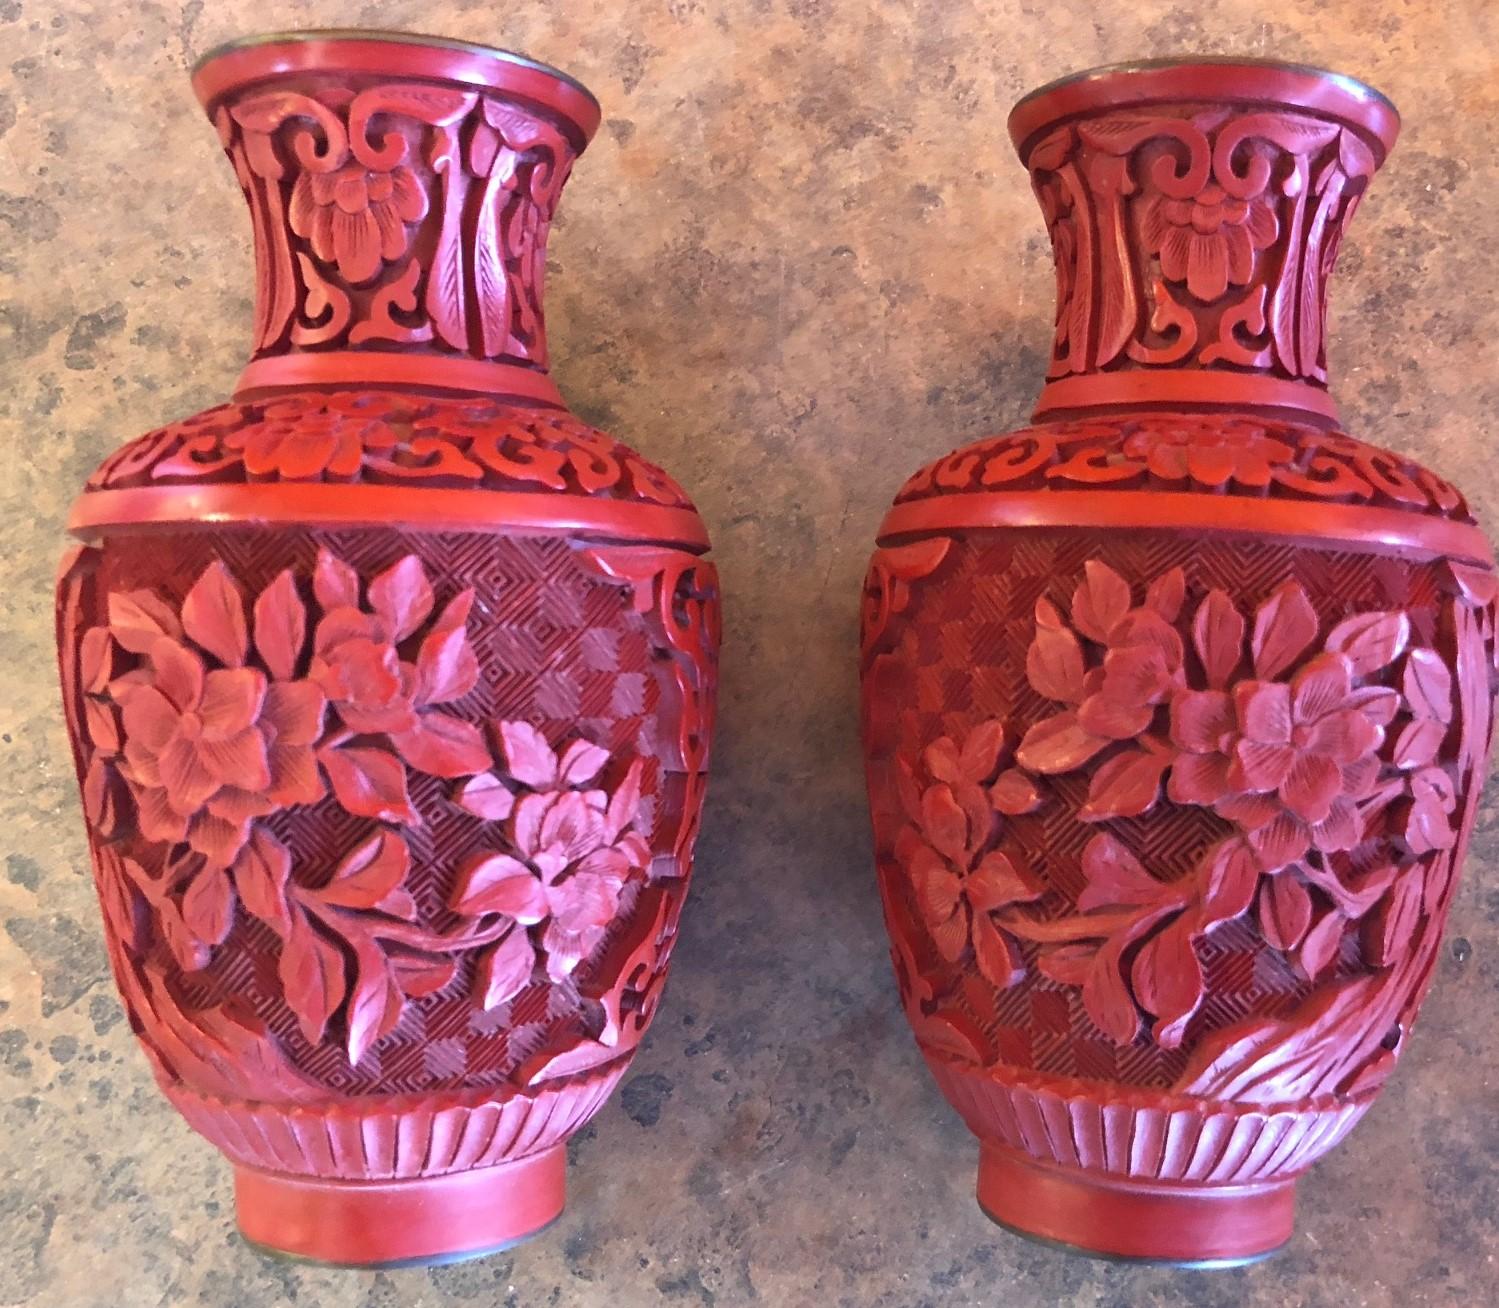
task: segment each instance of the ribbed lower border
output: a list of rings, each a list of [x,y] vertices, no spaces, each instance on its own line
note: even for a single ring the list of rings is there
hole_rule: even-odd
[[[560,1144],[597,1112],[624,1074],[630,1060],[624,1058],[576,1077],[511,1092],[491,1089],[294,1104],[228,1101],[199,1093],[180,1083],[166,1087],[168,1097],[190,1125],[236,1164],[265,1171],[340,1180],[379,1180],[427,1177],[508,1163]]]
[[[1037,1077],[1012,1069],[972,1070],[931,1056],[927,1060],[943,1092],[978,1138],[995,1142],[1044,1163],[1137,1180],[1189,1182],[1200,1185],[1232,1185],[1288,1179],[1299,1174],[1336,1146],[1369,1109],[1373,1097],[1356,1100],[1322,1100],[1284,1105],[1219,1104],[1206,1100],[1083,1081]]]

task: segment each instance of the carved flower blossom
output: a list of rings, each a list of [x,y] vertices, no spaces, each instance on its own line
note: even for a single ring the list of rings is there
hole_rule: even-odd
[[[325,614],[315,628],[309,676],[323,691],[350,732],[387,734],[411,764],[440,777],[468,775],[488,767],[489,757],[473,728],[443,715],[422,711],[426,706],[463,697],[477,682],[478,666],[464,627],[474,598],[471,591],[460,592],[439,614],[417,649],[415,660],[401,657],[405,642],[426,623],[434,608],[434,595],[421,562],[409,555],[371,580],[367,589],[367,608],[362,606],[359,579],[352,569],[325,550],[319,553],[314,585]],[[430,754],[440,745],[448,746],[444,752],[464,755],[446,763]]]
[[[650,863],[650,844],[632,827],[639,815],[643,766],[637,759],[611,794],[594,783],[609,757],[606,751],[585,741],[574,741],[559,756],[533,727],[521,722],[503,722],[497,727],[509,777],[529,789],[518,798],[493,775],[481,775],[464,784],[456,797],[460,805],[479,816],[506,821],[507,851],[477,853],[462,869],[452,895],[452,909],[467,916],[502,914],[522,928],[543,927],[538,951],[525,930],[514,931],[482,961],[480,989],[486,1009],[506,1001],[526,986],[538,961],[553,981],[564,981],[599,944],[616,913],[625,882]]]
[[[1162,274],[1171,281],[1185,282],[1192,296],[1208,303],[1222,296],[1230,285],[1245,286],[1253,275],[1255,253],[1271,246],[1278,233],[1278,223],[1272,202],[1263,192],[1246,200],[1230,195],[1216,182],[1209,182],[1195,197],[1183,200],[1152,191],[1142,203],[1142,235],[1148,250],[1159,256]]]
[[[400,258],[408,248],[406,225],[420,221],[427,213],[427,197],[411,170],[398,164],[386,170],[372,169],[352,161],[332,172],[320,173],[304,169],[298,173],[290,201],[289,218],[293,232],[309,241],[318,260],[336,264],[341,275],[351,283],[362,283],[376,276],[384,261]]]
[[[367,396],[333,394],[313,406],[302,400],[281,401],[267,405],[260,419],[223,437],[224,448],[241,453],[246,472],[252,477],[308,481],[325,475],[339,479],[353,479],[360,471],[367,453],[394,450],[399,440],[386,420],[386,405],[371,405]]]
[[[1132,458],[1144,458],[1152,475],[1169,480],[1189,479],[1202,485],[1221,486],[1232,481],[1244,486],[1264,487],[1270,483],[1273,468],[1291,463],[1296,452],[1290,445],[1267,434],[1260,426],[1234,427],[1217,424],[1203,424],[1199,427],[1154,427],[1132,433],[1124,440],[1124,453]]]
[[[144,655],[144,663],[109,688],[122,709],[123,759],[121,769],[136,797],[141,831],[148,839],[172,843],[184,840],[217,865],[231,862],[247,838],[250,820],[291,804],[315,803],[324,793],[312,749],[322,730],[325,702],[322,692],[307,680],[270,680],[260,669],[244,666],[248,645],[239,593],[221,563],[207,569],[184,600],[180,617],[146,593],[111,595],[109,636],[126,649]],[[205,653],[226,666],[208,669]]]
[[[1396,703],[1393,692],[1371,695],[1354,689],[1351,662],[1342,652],[1323,652],[1304,664],[1287,683],[1250,680],[1236,684],[1231,691],[1187,691],[1178,696],[1172,707],[1172,741],[1183,751],[1173,768],[1168,794],[1176,802],[1211,806],[1245,830],[1266,868],[1278,868],[1303,857],[1310,847],[1327,853],[1350,849],[1363,838],[1355,802],[1369,795],[1381,768],[1379,752]]]
[[[972,729],[961,748],[948,736],[929,745],[922,758],[932,783],[923,788],[910,768],[903,768],[902,795],[910,822],[898,837],[896,854],[911,881],[917,910],[941,958],[955,964],[971,946],[981,973],[998,988],[1010,987],[1023,976],[1023,964],[1013,939],[990,915],[1013,905],[1035,901],[1045,889],[1029,870],[993,845],[998,815],[1028,813],[1040,800],[1032,782],[1014,768],[994,779],[1005,741],[1000,723],[991,720]]]

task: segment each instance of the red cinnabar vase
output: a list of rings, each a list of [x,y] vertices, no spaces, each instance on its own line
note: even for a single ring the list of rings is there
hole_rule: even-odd
[[[980,1141],[978,1201],[1003,1226],[1100,1254],[1209,1264],[1254,1259],[1289,1239],[1296,1177],[1341,1140],[1366,1111],[1400,1054],[1432,971],[1483,780],[1493,719],[1496,584],[1491,551],[1456,490],[1431,472],[1343,433],[1326,385],[1325,288],[1347,222],[1396,137],[1396,111],[1374,91],[1339,76],[1285,65],[1202,60],[1099,70],[1046,87],[1018,103],[1009,126],[1044,212],[1054,248],[1059,301],[1047,380],[1031,427],[968,446],[926,467],[904,486],[884,522],[868,578],[863,625],[863,723],[880,884],[902,997],[921,1049],[942,1090]]]
[[[234,44],[202,61],[193,79],[251,207],[257,268],[254,352],[231,402],[147,434],[106,460],[77,502],[57,601],[61,675],[112,967],[134,1028],[171,1103],[234,1163],[239,1226],[251,1241],[295,1255],[361,1264],[449,1258],[497,1248],[547,1226],[563,1209],[565,1141],[597,1111],[625,1071],[660,996],[689,874],[707,770],[719,625],[717,587],[701,519],[670,477],[568,413],[547,374],[541,295],[547,229],[569,170],[600,121],[598,103],[569,77],[504,51],[398,34],[313,33]]]

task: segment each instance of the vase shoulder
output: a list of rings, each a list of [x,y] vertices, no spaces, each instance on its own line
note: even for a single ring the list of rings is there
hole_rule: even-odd
[[[901,487],[881,535],[947,527],[991,525],[1177,526],[1356,539],[1364,535],[1385,543],[1418,545],[1482,562],[1492,562],[1491,550],[1460,491],[1436,473],[1405,456],[1320,425],[1235,413],[1176,413],[1161,411],[1041,423],[967,444],[923,467]]]
[[[454,397],[359,389],[343,391],[301,391],[220,405],[150,431],[114,452],[95,472],[75,505],[72,522],[75,532],[132,522],[239,516],[421,524],[582,529],[618,523],[622,534],[706,548],[707,536],[688,496],[672,477],[631,449],[566,412],[481,396]]]

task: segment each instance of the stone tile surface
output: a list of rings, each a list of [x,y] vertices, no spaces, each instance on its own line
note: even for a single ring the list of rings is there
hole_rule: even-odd
[[[997,1232],[971,1203],[973,1144],[927,1080],[894,1000],[873,884],[855,736],[855,616],[863,563],[881,512],[908,471],[954,444],[1023,420],[1040,377],[1052,281],[1039,217],[1002,131],[1009,104],[1029,86],[1096,62],[1196,51],[1279,55],[1365,75],[1406,110],[1406,135],[1357,220],[1340,272],[1333,360],[1350,429],[1419,456],[1464,485],[1483,519],[1499,527],[1493,415],[1498,410],[1499,10],[1486,0],[1354,0],[1101,4],[1088,0],[697,0],[230,4],[0,0],[0,669],[0,1140],[0,1305],[133,1308],[155,1305],[787,1305],[1392,1308],[1499,1303],[1499,812],[1488,802],[1424,1024],[1386,1097],[1353,1139],[1303,1183],[1300,1233],[1283,1257],[1249,1271],[1188,1275],[1072,1259]],[[721,742],[695,891],[664,1010],[623,1091],[574,1146],[571,1209],[546,1237],[509,1255],[443,1270],[348,1274],[266,1261],[233,1236],[228,1171],[160,1100],[126,1030],[106,972],[54,686],[50,586],[67,504],[88,471],[122,439],[225,396],[245,349],[250,315],[249,238],[238,192],[187,87],[187,64],[217,41],[260,28],[360,24],[426,30],[524,49],[572,70],[600,94],[608,120],[571,184],[554,247],[550,313],[559,380],[578,411],[670,467],[693,491],[713,530],[729,603]]]

